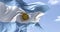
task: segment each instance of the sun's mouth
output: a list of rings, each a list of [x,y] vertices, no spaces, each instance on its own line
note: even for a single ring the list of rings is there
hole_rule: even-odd
[[[21,18],[24,22],[25,21],[29,19],[29,15],[26,13],[22,13]]]

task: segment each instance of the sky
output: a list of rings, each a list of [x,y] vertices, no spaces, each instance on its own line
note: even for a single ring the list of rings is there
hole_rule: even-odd
[[[40,24],[44,29],[46,32],[60,32],[60,0],[24,0],[26,3],[37,2],[43,2],[47,4],[48,4],[50,9],[46,12],[44,16],[43,15],[40,21]],[[26,1],[27,1],[28,2],[26,2]]]

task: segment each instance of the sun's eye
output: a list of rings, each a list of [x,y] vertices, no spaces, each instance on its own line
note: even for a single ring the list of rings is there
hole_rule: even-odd
[[[26,13],[22,13],[21,17],[23,21],[24,20],[28,20],[29,19],[29,15]]]

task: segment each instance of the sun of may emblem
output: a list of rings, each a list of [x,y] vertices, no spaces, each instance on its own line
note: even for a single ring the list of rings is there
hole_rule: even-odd
[[[29,15],[26,13],[22,13],[21,18],[23,21],[26,20],[30,19],[29,18]]]

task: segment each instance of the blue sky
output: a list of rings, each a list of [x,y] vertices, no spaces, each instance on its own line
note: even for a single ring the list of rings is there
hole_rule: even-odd
[[[43,2],[48,4],[50,8],[41,19],[40,22],[41,26],[43,27],[46,32],[60,32],[60,0],[24,0],[26,3],[37,2]],[[26,2],[26,1],[27,1],[28,2]]]

